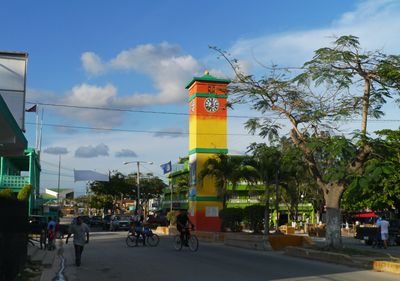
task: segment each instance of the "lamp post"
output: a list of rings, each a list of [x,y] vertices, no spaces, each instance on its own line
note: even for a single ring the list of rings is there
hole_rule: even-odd
[[[153,163],[154,162],[142,161],[130,161],[128,162],[124,162],[123,164],[125,165],[133,163],[136,163],[137,165],[137,197],[137,201],[136,208],[137,210],[140,203],[140,163],[146,163],[152,165]]]

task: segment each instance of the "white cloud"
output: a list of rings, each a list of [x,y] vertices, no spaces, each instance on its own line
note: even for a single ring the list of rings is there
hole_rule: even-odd
[[[99,56],[92,52],[86,52],[81,55],[82,66],[83,65],[85,71],[90,74],[95,75],[99,74],[105,71],[105,69],[101,60]]]
[[[154,137],[168,137],[172,138],[183,137],[187,137],[187,134],[184,133],[182,129],[178,128],[166,128],[161,131],[154,134]]]
[[[116,105],[131,106],[137,106],[161,104],[178,103],[185,101],[187,93],[184,88],[185,83],[190,80],[193,75],[201,72],[201,65],[195,58],[190,55],[183,54],[179,46],[166,43],[162,43],[157,45],[150,44],[142,45],[126,50],[121,51],[116,57],[102,64],[100,57],[93,53],[86,53],[82,55],[83,68],[90,74],[99,74],[105,71],[128,70],[148,75],[154,82],[155,93],[133,93],[120,99],[116,100]]]
[[[396,36],[400,27],[400,2],[392,0],[384,1],[373,1],[360,2],[354,11],[348,12],[340,16],[327,27],[300,31],[272,34],[255,38],[240,39],[230,48],[229,52],[235,57],[252,64],[253,68],[259,67],[258,62],[268,66],[274,63],[284,66],[300,66],[306,61],[312,58],[314,50],[327,45],[334,40],[332,36],[351,35],[359,36],[362,47],[371,50],[380,49],[384,48],[384,52],[393,52],[398,53],[398,47],[400,43],[400,37]]]
[[[119,158],[126,157],[138,157],[138,156],[133,150],[127,149],[123,149],[119,151],[118,150],[115,154],[115,157],[121,157]]]
[[[64,147],[48,147],[42,151],[45,153],[57,155],[69,154],[68,153],[68,149]]]
[[[86,84],[82,84],[76,86],[63,97],[60,103],[64,104],[73,105],[105,108],[114,107],[115,102],[117,99],[117,90],[113,85],[109,84],[105,85],[104,87]],[[123,120],[123,116],[121,112],[102,110],[97,110],[77,108],[63,108],[57,112],[68,118],[88,123],[93,126],[109,128],[120,125]]]
[[[75,157],[82,158],[92,158],[100,156],[108,156],[109,147],[106,145],[102,143],[103,144],[99,144],[94,147],[90,145],[88,146],[82,146],[77,148],[75,152]]]

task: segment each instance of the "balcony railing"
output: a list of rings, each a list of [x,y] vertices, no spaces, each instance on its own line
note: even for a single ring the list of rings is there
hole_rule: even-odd
[[[29,176],[15,176],[7,175],[3,175],[1,176],[0,177],[0,188],[7,188],[16,189],[20,189],[24,186],[31,183],[29,181]]]
[[[260,200],[258,199],[239,199],[235,198],[237,199],[228,199],[228,203],[260,203]]]

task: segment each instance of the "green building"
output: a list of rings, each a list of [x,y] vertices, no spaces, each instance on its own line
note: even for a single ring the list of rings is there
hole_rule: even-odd
[[[39,194],[40,182],[40,172],[41,170],[38,155],[32,147],[24,150],[23,154],[19,156],[0,156],[0,190],[8,188],[12,190],[14,193],[18,193],[24,186],[29,185],[33,186],[28,200],[29,204],[29,214],[36,213],[38,207],[35,203],[36,199]]]

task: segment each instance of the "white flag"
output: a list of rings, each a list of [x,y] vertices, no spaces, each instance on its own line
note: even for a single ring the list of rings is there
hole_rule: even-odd
[[[74,181],[102,181],[109,182],[109,175],[102,174],[94,171],[88,170],[74,170]]]

